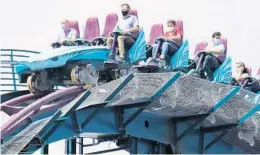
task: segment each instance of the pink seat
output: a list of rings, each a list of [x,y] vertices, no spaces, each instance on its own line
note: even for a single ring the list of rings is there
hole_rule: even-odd
[[[207,46],[208,45],[206,41],[202,42],[199,42],[196,46],[194,52],[194,56],[197,56],[198,52],[203,51]]]
[[[152,27],[150,33],[148,44],[150,45],[154,44],[156,38],[157,39],[159,37],[163,36],[164,32],[163,34],[163,24],[156,24],[152,25]]]
[[[138,14],[136,9],[131,9],[130,11],[130,15],[131,14],[135,16],[138,17]]]
[[[111,13],[106,16],[105,25],[102,35],[104,37],[109,37],[110,31],[111,33],[114,29],[118,21],[118,17],[116,13]]]
[[[77,20],[70,20],[69,23],[70,24],[70,28],[72,28],[76,30],[77,32],[77,37],[80,37],[80,34],[78,22]]]
[[[246,67],[246,68],[248,72],[249,76],[253,75],[252,74],[252,68],[249,66]]]
[[[260,66],[257,72],[256,77],[259,81],[260,79]]]
[[[99,22],[97,17],[90,17],[92,18],[88,18],[86,22],[85,28],[84,37],[86,40],[91,41],[95,38],[99,36],[100,34]]]
[[[218,55],[217,56],[218,59],[222,62],[224,62],[226,58],[227,52],[227,39],[226,38],[222,38],[221,40],[225,47],[225,49],[224,54]]]
[[[183,27],[183,21],[181,20],[175,20],[176,22],[176,26],[175,26],[177,31],[178,30],[179,30],[181,34],[182,39],[180,40],[175,40],[176,43],[181,46],[183,42],[183,36],[184,32]]]

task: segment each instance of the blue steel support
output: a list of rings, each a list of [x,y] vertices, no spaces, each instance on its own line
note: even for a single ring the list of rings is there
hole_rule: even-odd
[[[16,84],[15,75],[14,66],[15,65],[11,64],[12,73],[12,77],[13,81],[14,91],[17,91]],[[15,61],[13,59],[13,50],[11,50],[10,58],[11,62]]]
[[[69,139],[65,140],[65,154],[70,155],[76,154],[76,138],[72,139]]]
[[[84,141],[83,137],[78,138],[79,140],[79,154],[82,155],[83,153],[83,149]]]
[[[131,74],[129,74],[126,78],[112,93],[105,99],[104,103],[97,105],[95,110],[82,122],[80,126],[81,128],[81,129],[85,127],[96,115],[102,107],[103,107],[119,93],[117,92],[119,92],[131,81],[134,76],[132,72]]]
[[[41,147],[41,155],[45,155],[49,154],[49,145],[45,145],[42,149]]]
[[[165,92],[181,75],[179,71],[178,73],[177,73],[165,84],[156,92],[152,95],[152,96],[148,101],[148,102],[142,103],[147,105],[153,102],[155,100],[159,98],[161,94]],[[144,111],[146,107],[141,107],[143,108],[140,108],[131,116],[123,123],[124,128],[125,127],[130,123],[139,115],[143,112],[143,109]]]

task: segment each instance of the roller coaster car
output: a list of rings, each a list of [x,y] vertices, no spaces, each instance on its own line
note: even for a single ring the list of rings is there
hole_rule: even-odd
[[[126,62],[127,64],[114,70],[110,70],[104,67],[104,62],[108,60],[110,49],[104,46],[74,46],[81,44],[90,44],[84,40],[77,40],[74,42],[65,43],[70,47],[55,49],[48,53],[43,53],[39,54],[36,58],[31,58],[30,57],[31,61],[25,62],[21,62],[17,63],[15,67],[18,74],[21,83],[27,82],[28,89],[33,93],[40,91],[45,91],[51,89],[55,86],[65,86],[86,84],[95,85],[99,82],[107,82],[115,79],[119,77],[121,72],[123,74],[122,70],[130,68],[132,64],[137,61],[145,58],[145,46],[144,33],[145,32],[141,31],[138,38],[134,44],[129,51],[129,58]]]

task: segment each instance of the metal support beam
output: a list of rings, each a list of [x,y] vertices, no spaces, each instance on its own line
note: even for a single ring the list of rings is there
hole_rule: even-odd
[[[214,139],[207,145],[206,146],[204,150],[207,150],[212,146],[219,140],[223,138],[228,132],[229,134],[229,131],[225,131],[223,132],[218,136]]]
[[[84,120],[80,126],[82,130],[91,120],[92,120],[101,109],[102,108],[95,108],[97,109],[93,109],[95,110]]]
[[[178,139],[177,130],[178,132],[177,123],[174,121],[172,121],[172,129],[173,135],[172,133],[173,138],[173,142],[172,143],[174,144],[171,144],[172,151],[175,153],[176,153],[180,152],[178,150]]]
[[[109,101],[113,99],[118,93],[119,92],[129,83],[134,76],[135,75],[132,74],[128,75],[126,79],[110,94],[104,101],[104,102],[98,105],[97,106],[95,110],[90,114],[90,116],[85,119],[81,125],[80,124],[81,129],[85,127],[97,114],[100,110],[102,108],[108,103],[109,103]]]
[[[50,154],[49,153],[49,145],[46,145],[41,148],[41,154],[44,155]]]
[[[70,155],[76,154],[76,138],[72,139],[67,139],[65,142],[65,147],[66,145],[65,150],[65,154]]]
[[[79,142],[79,154],[82,155],[83,153],[83,151],[84,139],[85,138],[82,137],[78,138]]]
[[[199,153],[202,154],[204,153],[204,134],[201,130],[201,129],[200,127],[199,138]]]
[[[128,149],[130,148],[127,146],[119,148],[118,148],[106,150],[94,152],[85,154],[85,155],[94,154],[99,154],[112,152],[117,151]]]

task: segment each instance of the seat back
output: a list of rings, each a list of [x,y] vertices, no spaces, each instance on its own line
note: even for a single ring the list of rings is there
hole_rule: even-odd
[[[246,67],[246,68],[248,72],[249,76],[253,75],[252,74],[252,68],[249,66]]]
[[[214,81],[220,83],[224,83],[229,84],[231,82],[232,72],[232,66],[231,57],[228,57],[216,70],[214,73]]]
[[[105,25],[102,35],[104,37],[109,37],[109,35],[114,29],[118,21],[118,15],[115,13],[111,13],[106,16]]]
[[[193,54],[194,56],[195,58],[199,52],[202,51],[207,47],[208,43],[205,41],[201,42],[199,42],[196,46]]]
[[[170,65],[168,61],[166,61],[166,67],[170,69],[174,69],[178,67],[186,67],[188,66],[189,58],[189,44],[187,40],[186,39],[178,50],[170,59]]]
[[[99,22],[97,17],[90,17],[92,18],[88,18],[86,22],[84,34],[84,38],[89,41],[91,41],[95,38],[99,36],[100,34]]]
[[[260,82],[260,68],[259,66],[256,76],[256,77]]]
[[[154,44],[155,40],[159,37],[163,36],[164,32],[163,31],[163,24],[156,24],[152,25],[152,27],[150,33],[148,44],[150,45]]]
[[[130,12],[130,14],[136,16],[138,19],[138,14],[136,9],[131,9]]]
[[[221,40],[225,47],[225,49],[224,54],[217,55],[217,58],[222,62],[224,62],[226,58],[227,54],[227,39],[226,38],[222,38]]]
[[[184,32],[183,27],[183,21],[181,20],[175,20],[176,22],[176,26],[175,26],[177,31],[178,30],[179,30],[181,34],[181,40],[175,40],[176,43],[181,46],[183,42],[183,36]]]
[[[137,62],[141,60],[145,60],[146,56],[146,44],[144,30],[142,28],[139,30],[139,34],[137,39],[130,49],[129,49],[128,53],[129,51],[129,58],[131,63]]]
[[[72,28],[77,31],[77,37],[80,37],[80,34],[78,22],[77,20],[71,20],[69,21],[70,27],[71,28]]]

